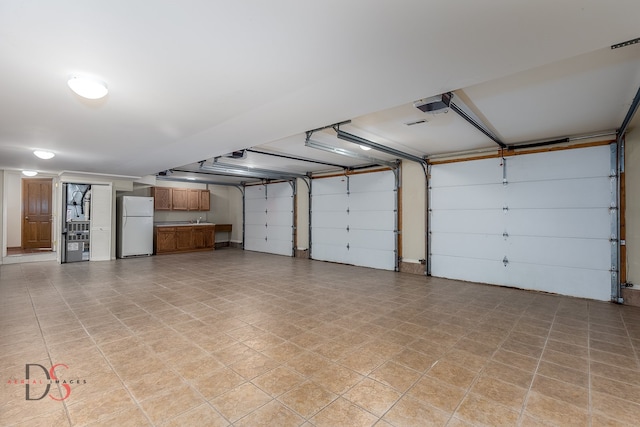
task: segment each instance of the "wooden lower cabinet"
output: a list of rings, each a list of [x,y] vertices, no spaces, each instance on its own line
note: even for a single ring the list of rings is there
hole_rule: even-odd
[[[154,253],[170,253],[176,251],[176,244],[175,227],[155,227],[154,240]]]
[[[215,225],[197,225],[195,226],[154,227],[155,231],[154,236],[154,248],[156,254],[175,253],[195,251],[214,250],[215,240],[214,234],[215,230]]]

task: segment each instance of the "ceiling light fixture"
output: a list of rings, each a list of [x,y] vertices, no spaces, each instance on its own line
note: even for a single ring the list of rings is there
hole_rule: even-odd
[[[68,86],[77,94],[82,97],[89,99],[98,99],[107,95],[108,91],[106,83],[100,80],[88,77],[76,76],[71,76],[68,81]]]
[[[371,147],[370,147],[363,145],[358,146],[361,147],[359,148],[365,151],[367,151],[371,150]]]
[[[32,153],[38,158],[47,160],[52,158],[56,155],[53,152],[41,150],[36,150]]]
[[[30,177],[36,176],[38,173],[37,171],[29,170],[23,170],[22,173],[24,175]]]

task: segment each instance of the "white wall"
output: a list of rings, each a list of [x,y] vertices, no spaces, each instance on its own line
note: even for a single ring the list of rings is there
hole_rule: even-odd
[[[296,235],[297,242],[296,243],[296,249],[303,250],[309,249],[309,220],[310,222],[309,213],[309,187],[302,179],[298,178],[296,183],[297,189],[296,214],[296,222],[297,226]]]
[[[625,146],[625,171],[626,193],[626,210],[625,214],[626,222],[627,269],[627,281],[635,285],[633,289],[640,289],[640,126],[639,126],[627,133]]]
[[[228,224],[232,224],[231,242],[242,243],[243,209],[243,201],[242,194],[238,188],[230,186],[210,185],[208,187],[211,193],[211,210],[209,213],[209,221],[215,223]]]
[[[22,182],[21,173],[16,171],[6,171],[4,175],[5,177],[5,192],[6,214],[6,247],[21,247],[22,243],[22,223],[21,219],[22,215]]]
[[[2,264],[2,260],[6,255],[6,248],[4,236],[4,223],[5,211],[6,205],[4,201],[4,171],[0,169],[0,246],[1,244],[0,251],[0,264]]]
[[[426,211],[426,177],[423,169],[417,162],[403,161],[401,178],[402,192],[402,261],[406,263],[417,263],[422,259],[426,259],[425,219]]]

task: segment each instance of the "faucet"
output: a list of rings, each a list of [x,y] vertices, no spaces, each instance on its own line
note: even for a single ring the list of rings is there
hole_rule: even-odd
[[[200,223],[202,219],[202,217],[198,217],[196,221],[196,224],[200,224]]]

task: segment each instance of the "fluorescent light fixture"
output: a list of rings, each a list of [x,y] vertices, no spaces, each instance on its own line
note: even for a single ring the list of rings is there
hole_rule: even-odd
[[[358,146],[361,147],[359,148],[365,151],[367,151],[371,150],[371,147],[370,147],[363,145]]]
[[[186,179],[191,181],[195,181],[197,179],[193,177],[187,177]]]
[[[29,170],[23,170],[22,173],[24,175],[30,177],[36,176],[38,173],[37,171]]]
[[[45,159],[45,160],[53,158],[55,155],[53,152],[41,150],[35,150],[33,153],[35,156],[41,159]]]
[[[68,86],[77,94],[82,97],[89,99],[98,99],[107,95],[108,91],[106,83],[102,81],[89,77],[75,76],[71,76],[68,81]]]

